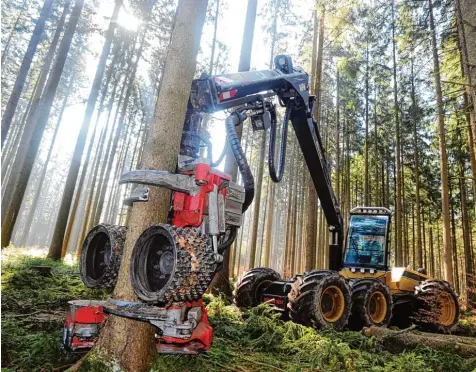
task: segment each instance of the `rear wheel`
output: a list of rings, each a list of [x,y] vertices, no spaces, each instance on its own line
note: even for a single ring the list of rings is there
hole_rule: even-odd
[[[415,288],[415,293],[418,303],[418,307],[415,312],[414,316],[415,320],[422,329],[445,333],[450,333],[454,328],[458,322],[459,318],[459,306],[457,297],[449,283],[442,280],[431,279],[423,282]]]
[[[249,308],[257,306],[261,303],[261,296],[264,291],[272,282],[281,280],[280,274],[269,268],[255,268],[244,273],[240,280],[237,283],[234,293],[234,301],[237,306],[241,308]]]
[[[124,246],[127,228],[123,226],[119,226],[104,224],[99,224],[90,231],[84,240],[81,252],[79,266],[80,264],[80,275],[84,284],[90,288],[113,288],[116,283]]]
[[[362,279],[351,282],[352,298],[352,311],[349,323],[351,329],[359,330],[365,327],[375,326],[384,327],[388,326],[392,315],[392,296],[387,286],[381,281],[377,279]]]
[[[293,296],[289,296],[289,300],[290,316],[293,321],[320,329],[334,328],[336,330],[341,330],[347,325],[351,310],[351,294],[349,286],[344,278],[335,272],[322,270],[323,271],[313,271],[302,277],[297,291],[294,291]]]

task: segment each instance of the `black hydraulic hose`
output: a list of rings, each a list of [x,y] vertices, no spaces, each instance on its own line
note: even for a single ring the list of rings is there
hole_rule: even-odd
[[[275,110],[271,111],[272,118],[271,119],[270,137],[269,144],[268,163],[269,173],[272,180],[277,183],[281,181],[284,173],[284,169],[286,156],[286,151],[287,137],[289,117],[291,109],[291,105],[287,105],[284,116],[283,123],[281,138],[279,163],[278,168],[278,172],[276,172],[275,161],[275,147],[276,143],[277,127],[276,112]]]
[[[224,252],[227,248],[229,248],[234,241],[236,237],[237,233],[237,227],[233,226],[231,227],[230,228],[230,232],[228,237],[226,241],[222,242],[219,242],[218,247],[218,251],[220,254]]]
[[[253,201],[254,195],[254,180],[253,175],[249,166],[245,155],[241,146],[240,140],[237,135],[235,129],[235,125],[239,124],[243,120],[239,112],[234,112],[225,119],[225,125],[229,144],[236,161],[242,177],[245,191],[245,198],[242,211],[245,212]]]

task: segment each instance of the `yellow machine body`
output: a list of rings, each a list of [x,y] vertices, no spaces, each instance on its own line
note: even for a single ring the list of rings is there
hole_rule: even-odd
[[[392,294],[404,293],[406,292],[413,293],[416,287],[420,282],[431,278],[428,276],[408,268],[396,267],[388,271],[372,270],[367,269],[363,270],[349,268],[345,268],[340,271],[340,275],[347,279],[361,279],[368,278],[379,279],[386,283]]]

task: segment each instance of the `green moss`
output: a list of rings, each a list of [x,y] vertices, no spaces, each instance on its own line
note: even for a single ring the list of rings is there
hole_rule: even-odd
[[[112,372],[115,370],[112,363],[106,359],[102,356],[93,351],[89,353],[82,361],[80,366],[77,372]]]
[[[285,322],[267,306],[263,305],[243,313],[224,298],[206,295],[204,300],[207,304],[210,321],[214,329],[214,341],[210,352],[195,356],[157,355],[151,366],[151,371],[236,371],[245,369],[249,371],[304,371],[319,370],[329,372],[359,371],[382,372],[405,371],[414,372],[440,371],[471,372],[476,368],[476,359],[464,359],[450,352],[422,347],[399,354],[388,353],[375,339],[366,337],[359,332],[335,332],[331,331],[320,333],[311,328],[290,322]],[[68,266],[57,262],[18,255],[9,255],[2,261],[2,366],[4,371],[50,371],[58,367],[71,365],[83,355],[62,353],[59,347],[67,301],[78,298],[106,298],[108,293],[86,289],[79,278],[77,266]],[[111,362],[94,354],[88,354],[81,367],[80,371],[108,371],[117,370]],[[52,274],[46,276],[31,268],[32,265],[52,266]]]

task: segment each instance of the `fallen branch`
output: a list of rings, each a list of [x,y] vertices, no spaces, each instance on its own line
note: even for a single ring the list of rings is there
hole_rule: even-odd
[[[3,315],[7,318],[25,317],[31,316],[42,312],[42,310],[39,310],[34,312],[25,314],[11,314]]]
[[[465,343],[461,337],[449,335],[424,333],[410,333],[408,328],[403,334],[402,331],[394,331],[384,328],[383,328],[373,326],[369,328],[364,328],[363,333],[367,336],[373,336],[388,350],[392,352],[401,352],[409,348],[415,348],[421,345],[436,349],[446,349],[466,358],[472,358],[476,357],[476,342],[470,343]]]

